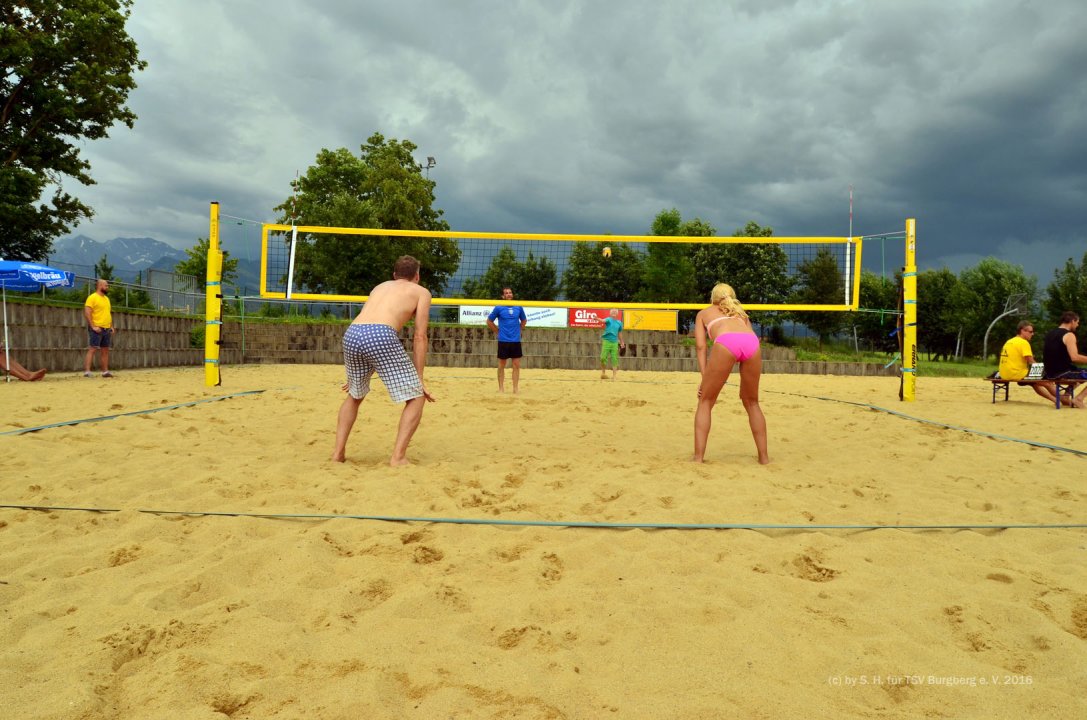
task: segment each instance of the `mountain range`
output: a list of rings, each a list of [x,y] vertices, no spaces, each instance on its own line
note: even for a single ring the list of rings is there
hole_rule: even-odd
[[[103,243],[85,235],[77,235],[56,240],[46,264],[74,272],[79,276],[91,278],[95,276],[94,266],[105,257],[108,264],[113,266],[113,277],[123,282],[134,282],[138,275],[145,277],[148,269],[174,272],[176,265],[188,257],[186,252],[151,237],[128,238],[118,237]],[[240,286],[256,289],[259,285],[259,261],[248,261],[239,259],[236,282]]]

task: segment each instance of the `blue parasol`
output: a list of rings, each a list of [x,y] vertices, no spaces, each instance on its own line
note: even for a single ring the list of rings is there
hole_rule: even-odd
[[[0,289],[3,299],[3,309],[5,366],[10,368],[10,356],[6,307],[6,293],[9,289],[22,292],[36,292],[42,288],[75,287],[75,274],[32,262],[0,260]],[[9,372],[7,379],[10,383],[11,377]]]

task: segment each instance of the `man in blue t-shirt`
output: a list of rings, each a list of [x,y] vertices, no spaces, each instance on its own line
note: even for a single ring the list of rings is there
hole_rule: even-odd
[[[625,348],[625,343],[622,337],[623,323],[618,319],[620,311],[613,309],[609,312],[609,317],[604,320],[605,325],[602,335],[602,346],[600,359],[601,365],[601,379],[606,379],[607,362],[610,358],[612,366],[612,381],[616,379],[620,347]]]
[[[497,353],[498,361],[498,384],[499,392],[504,392],[505,369],[507,360],[512,360],[512,375],[513,393],[518,394],[520,362],[522,355],[521,340],[522,330],[527,323],[527,316],[521,306],[496,306],[488,316],[487,326],[497,333],[498,347]],[[513,290],[506,286],[502,292],[502,299],[508,301],[513,299]]]

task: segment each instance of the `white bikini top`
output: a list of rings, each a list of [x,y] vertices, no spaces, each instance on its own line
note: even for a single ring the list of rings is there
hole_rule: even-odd
[[[721,320],[740,317],[736,315],[723,315],[706,324],[706,330],[707,334],[710,334],[710,328],[716,323]]]

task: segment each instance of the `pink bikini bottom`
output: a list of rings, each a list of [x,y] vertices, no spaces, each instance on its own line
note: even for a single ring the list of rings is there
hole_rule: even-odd
[[[753,356],[759,350],[759,341],[758,336],[751,333],[730,333],[726,332],[719,335],[714,339],[714,343],[722,346],[734,355],[737,361],[742,362]]]

